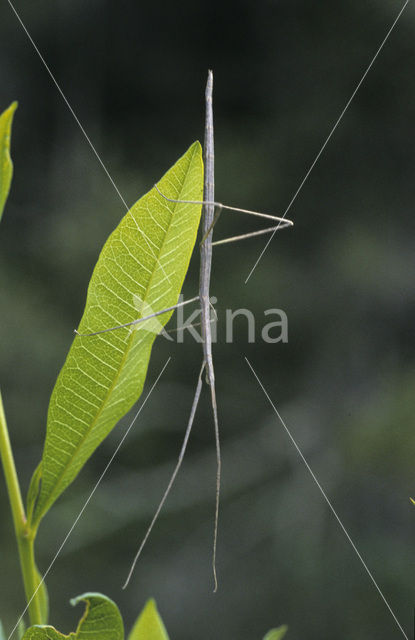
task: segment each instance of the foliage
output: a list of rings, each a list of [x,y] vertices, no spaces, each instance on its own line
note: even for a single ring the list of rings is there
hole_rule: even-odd
[[[72,481],[100,443],[137,400],[142,391],[153,343],[158,332],[171,316],[171,312],[143,324],[93,336],[76,337],[52,393],[48,413],[47,432],[41,467],[36,470],[29,490],[28,513],[32,514],[34,505],[33,524],[34,530],[52,504]],[[85,309],[79,327],[79,334],[86,334],[133,321],[138,317],[170,307],[176,303],[183,283],[196,237],[201,206],[168,202],[154,188],[133,206],[109,238],[103,248],[90,281]],[[200,144],[195,142],[187,152],[160,181],[158,187],[163,194],[172,199],[200,200],[202,196],[203,172]],[[34,489],[41,477],[39,495]]]
[[[145,606],[134,625],[128,637],[128,640],[169,640],[168,635],[162,620],[158,612],[156,604],[154,600],[150,599]]]
[[[0,116],[0,220],[1,220],[5,204],[9,193],[13,172],[13,164],[10,155],[10,143],[12,122],[14,113],[17,107],[17,102],[13,102]]]
[[[301,611],[291,637],[320,640],[326,625],[334,638],[360,640],[387,635],[382,607],[331,518],[275,422],[272,426],[268,407],[258,398],[240,361],[242,352],[258,365],[284,418],[326,483],[325,487],[403,625],[410,629],[407,603],[413,601],[413,506],[407,495],[415,499],[413,417],[415,409],[414,379],[415,372],[413,197],[412,172],[415,165],[415,147],[411,138],[415,85],[410,79],[415,32],[415,22],[410,3],[291,209],[297,225],[295,235],[276,235],[247,286],[243,281],[265,245],[265,239],[215,250],[212,292],[219,299],[219,309],[252,306],[258,318],[268,306],[279,306],[290,314],[288,346],[247,345],[243,317],[237,318],[236,344],[215,346],[225,465],[220,551],[230,589],[222,589],[219,599],[206,597],[203,573],[208,544],[198,527],[209,527],[211,479],[213,465],[209,408],[200,411],[182,482],[171,496],[159,530],[175,527],[161,576],[160,567],[167,539],[155,535],[145,557],[146,574],[172,585],[180,557],[182,597],[190,618],[178,607],[169,606],[168,630],[178,638],[196,637],[199,622],[209,615],[223,633],[212,634],[203,624],[199,636],[250,639],[287,620],[273,616],[274,611]],[[52,3],[43,11],[38,3],[21,3],[22,16],[129,204],[160,176],[200,130],[202,78],[199,73],[209,59],[215,71],[217,107],[217,195],[220,200],[282,214],[394,17],[396,3],[345,2],[212,3],[208,32],[201,28],[201,7],[187,0],[181,4],[129,3],[127,12],[119,12],[115,3]],[[0,252],[0,377],[17,463],[26,478],[38,462],[50,392],[71,340],[68,334],[80,318],[91,267],[122,208],[42,68],[6,7],[0,26],[2,73],[0,111],[18,97],[11,149],[15,172],[4,215]],[[186,339],[186,348],[177,347],[160,391],[162,402],[152,402],[86,513],[85,520],[49,579],[56,604],[93,587],[120,601],[101,582],[101,558],[118,548],[117,565],[127,566],[132,548],[119,542],[144,527],[174,460],[193,385],[199,346]],[[55,504],[42,524],[37,555],[40,570],[58,545],[103,464],[99,449],[72,486]],[[21,587],[3,560],[0,590],[7,595],[1,614],[6,631],[21,598]],[[64,573],[69,563],[88,561],[90,582],[68,590]],[[216,238],[252,228],[249,220],[222,213],[215,231]],[[15,544],[7,525],[5,492],[1,490],[1,557],[12,558]],[[136,619],[134,598],[124,593],[126,622]],[[72,630],[73,608],[61,607],[62,630]],[[197,289],[197,268],[187,275],[189,296]],[[234,555],[246,545],[250,550],[245,562],[234,562]],[[138,487],[126,493],[116,504],[120,487]],[[154,594],[163,613],[163,599],[144,588],[142,596]],[[235,603],[243,608],[245,624],[241,626]],[[152,358],[169,346],[155,343]]]
[[[36,625],[29,628],[23,636],[23,640],[63,640],[67,639],[74,640],[123,640],[124,636],[123,622],[118,608],[114,602],[102,594],[96,593],[87,593],[71,600],[71,604],[74,606],[81,602],[86,602],[85,613],[80,620],[76,631],[66,635],[61,633],[51,626],[46,626]]]
[[[139,398],[144,384],[152,346],[156,336],[167,322],[172,312],[161,314],[159,318],[112,332],[91,336],[83,335],[135,321],[139,318],[172,306],[176,303],[186,274],[197,233],[201,209],[201,204],[173,202],[169,200],[201,200],[203,187],[203,167],[200,144],[196,141],[159,182],[158,191],[154,188],[144,196],[129,210],[103,247],[89,284],[85,309],[78,330],[80,335],[75,338],[52,394],[49,407],[46,439],[42,459],[33,474],[27,497],[27,514],[25,514],[2,403],[0,403],[0,451],[8,488],[30,616],[32,624],[23,635],[24,626],[19,625],[19,636],[27,640],[87,640],[123,640],[124,634],[122,618],[115,603],[99,593],[84,594],[71,601],[74,606],[83,600],[87,605],[76,631],[66,636],[47,624],[49,603],[46,586],[35,564],[34,542],[40,520],[63,491],[73,480],[94,451],[118,421]],[[13,103],[0,117],[0,216],[8,195],[12,174],[12,164],[9,152],[12,117],[17,104]],[[152,640],[168,638],[154,602],[150,601],[137,621],[130,637]],[[0,639],[5,634],[0,624]]]
[[[86,603],[85,611],[79,623],[76,631],[65,636],[50,625],[35,625],[29,628],[23,636],[23,640],[124,640],[123,622],[118,608],[114,602],[102,594],[94,593],[88,593],[71,600],[71,604],[75,605],[82,601]],[[166,629],[157,609],[154,599],[148,600],[128,636],[128,640],[170,640]],[[263,640],[282,640],[287,630],[285,625],[268,632]],[[2,640],[0,625],[0,640]]]
[[[200,201],[202,197],[203,169],[200,145],[196,141],[159,182],[158,191],[154,188],[131,208],[104,245],[89,284],[85,310],[79,326],[79,335],[75,338],[51,396],[43,457],[32,476],[27,497],[27,510],[25,515],[2,404],[0,404],[1,452],[12,510],[32,626],[25,631],[23,619],[19,623],[17,631],[21,640],[124,640],[123,620],[116,604],[106,596],[98,593],[86,593],[70,601],[73,606],[83,601],[86,606],[76,630],[67,635],[47,624],[49,609],[48,593],[34,559],[34,542],[39,522],[62,492],[73,480],[94,451],[118,421],[137,400],[143,388],[152,346],[156,336],[169,319],[172,312],[163,313],[159,318],[111,332],[86,335],[119,325],[131,324],[137,319],[172,306],[177,302],[196,238],[201,209],[200,205],[170,201],[166,199]],[[12,165],[9,152],[12,117],[17,104],[13,104],[0,118],[0,216],[8,195],[12,174]],[[127,640],[170,640],[154,600],[149,600],[131,630]],[[285,634],[286,626],[269,632],[263,640],[279,640]],[[4,631],[0,621],[0,640],[5,640]]]
[[[285,625],[284,625],[277,628],[270,630],[266,635],[263,640],[282,640],[285,636],[288,629],[289,628]]]

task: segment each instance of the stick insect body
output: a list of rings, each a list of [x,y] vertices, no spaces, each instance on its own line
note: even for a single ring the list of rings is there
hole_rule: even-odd
[[[210,286],[212,259],[212,246],[232,242],[275,231],[293,225],[292,221],[275,216],[229,206],[216,202],[214,198],[214,145],[212,97],[213,89],[213,73],[209,71],[205,94],[206,108],[204,150],[204,190],[203,201],[175,200],[168,198],[155,186],[160,195],[169,201],[180,203],[199,204],[203,205],[202,214],[202,239],[200,245],[200,262],[199,295],[183,302],[125,324],[88,334],[77,334],[89,336],[139,324],[151,318],[166,313],[186,304],[200,300],[203,353],[203,360],[198,379],[192,406],[179,457],[166,489],[136,554],[123,587],[126,588],[130,580],[136,564],[174,482],[183,460],[201,394],[203,371],[210,389],[214,426],[217,464],[215,510],[212,564],[215,592],[217,588],[216,559],[221,473],[221,461],[218,417],[215,384],[215,377],[212,352]],[[214,242],[212,240],[214,226],[222,209],[244,213],[272,220],[278,224],[269,228],[235,236]]]
[[[212,97],[213,87],[213,73],[209,71],[206,89],[206,111],[204,153],[204,198],[206,202],[203,207],[202,230],[203,236],[200,251],[201,255],[199,292],[200,298],[204,363],[206,369],[206,379],[210,387],[211,399],[214,422],[217,466],[214,534],[212,564],[214,579],[214,591],[217,591],[216,560],[216,551],[221,471],[221,463],[219,429],[215,385],[215,379],[212,352],[212,344],[210,314],[210,304],[209,300],[212,259],[212,241],[214,217],[214,162],[214,142]]]
[[[190,416],[178,461],[162,499],[135,557],[129,572],[124,588],[128,585],[132,572],[174,481],[182,462],[202,390],[202,375],[205,369],[206,375],[206,380],[210,388],[215,434],[217,465],[214,534],[212,564],[214,580],[214,591],[217,591],[216,556],[221,470],[221,463],[219,429],[215,385],[215,378],[212,353],[212,344],[210,310],[210,283],[212,260],[212,240],[215,208],[214,195],[214,149],[212,96],[213,88],[213,73],[209,71],[205,94],[206,104],[205,136],[204,141],[204,195],[202,221],[202,239],[200,247],[199,299],[200,303],[203,351],[203,361],[198,380]]]

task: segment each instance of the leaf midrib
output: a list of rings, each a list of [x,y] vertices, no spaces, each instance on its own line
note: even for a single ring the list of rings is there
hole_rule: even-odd
[[[71,456],[58,477],[58,481],[42,509],[34,519],[33,526],[35,530],[53,502],[53,496],[57,493],[57,489],[61,486],[63,477],[70,466],[78,451],[94,428],[107,404],[109,398],[119,379],[127,357],[129,355],[132,341],[134,337],[134,332],[132,332],[128,341],[126,350],[122,359],[116,376],[106,395],[104,400],[91,425],[85,433]],[[158,253],[156,265],[151,275],[144,294],[143,302],[146,301],[149,290],[153,280],[165,242],[167,236],[169,232],[176,209],[179,203],[173,203],[174,205],[168,226]],[[184,180],[179,192],[179,196],[182,193],[183,187],[190,169],[196,150],[194,150],[190,159]]]

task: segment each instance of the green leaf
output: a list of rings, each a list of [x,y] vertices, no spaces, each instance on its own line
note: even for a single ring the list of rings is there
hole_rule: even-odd
[[[33,626],[28,628],[22,640],[73,640],[76,636],[72,633],[68,635],[64,635],[57,631],[54,627],[50,626]]]
[[[1,620],[0,621],[0,640],[7,640],[4,630]]]
[[[13,170],[13,164],[10,155],[10,142],[12,122],[14,113],[17,107],[17,102],[13,102],[0,116],[0,220],[1,220],[5,204],[9,193]]]
[[[284,625],[277,628],[270,630],[266,635],[263,640],[281,640],[285,635],[288,630],[288,626]]]
[[[102,594],[96,593],[86,593],[72,600],[70,604],[75,605],[82,601],[86,603],[85,611],[79,623],[76,631],[66,635],[61,633],[51,626],[36,625],[28,628],[22,640],[124,640],[124,634],[123,622],[117,606],[114,602]]]
[[[168,635],[162,620],[158,612],[155,601],[150,599],[145,606],[134,625],[132,630],[128,636],[128,640],[169,640]]]
[[[141,394],[155,337],[171,316],[172,311],[146,323],[93,336],[75,338],[51,396],[48,413],[47,432],[43,454],[41,487],[33,515],[34,529],[56,499],[73,480],[90,456],[119,420],[132,406]],[[169,202],[154,188],[132,207],[104,245],[89,284],[85,309],[79,328],[79,333],[89,333],[133,321],[151,309],[155,312],[176,304],[189,263],[197,233],[201,209],[200,205]],[[165,175],[158,184],[161,193],[170,198],[184,200],[201,200],[203,188],[203,166],[200,143],[196,142],[189,149]]]

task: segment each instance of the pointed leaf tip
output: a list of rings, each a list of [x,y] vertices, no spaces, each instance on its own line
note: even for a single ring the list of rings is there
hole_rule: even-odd
[[[282,640],[285,636],[288,630],[288,626],[284,625],[277,628],[273,629],[270,630],[263,639],[264,640]]]
[[[163,622],[158,612],[155,600],[150,598],[147,602],[135,623],[128,637],[128,640],[170,640]]]

